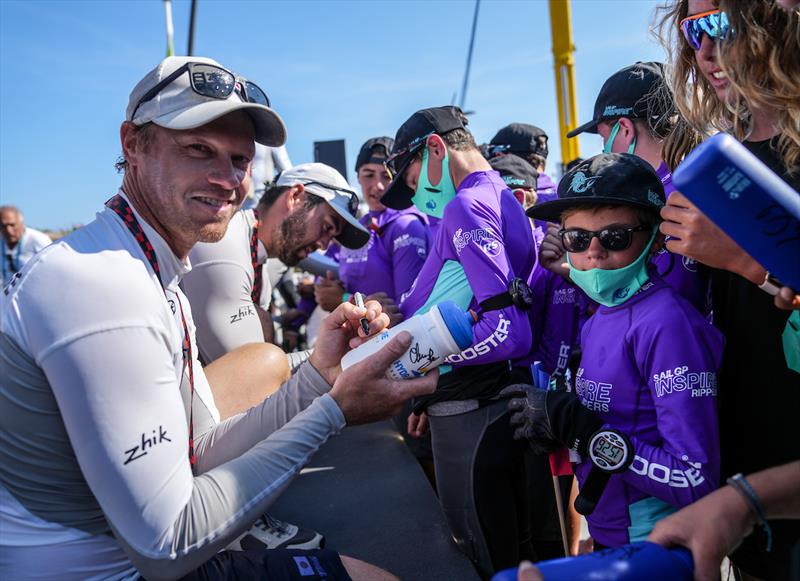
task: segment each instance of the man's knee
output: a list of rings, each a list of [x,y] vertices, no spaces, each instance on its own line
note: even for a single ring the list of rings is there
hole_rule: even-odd
[[[291,372],[286,354],[275,345],[264,343],[251,343],[233,350],[206,367],[205,371],[222,419],[238,414],[259,403],[276,391],[290,376]]]

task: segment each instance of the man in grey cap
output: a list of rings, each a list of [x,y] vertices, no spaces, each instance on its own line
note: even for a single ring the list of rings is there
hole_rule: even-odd
[[[94,221],[38,253],[6,289],[0,305],[0,466],[0,529],[4,530],[0,578],[117,579],[232,579],[236,578],[315,579],[385,578],[385,573],[330,551],[222,551],[257,520],[322,444],[345,426],[390,417],[409,396],[432,392],[437,375],[401,383],[386,379],[385,370],[411,343],[405,332],[373,356],[341,373],[339,363],[349,344],[358,344],[359,318],[367,317],[373,335],[389,322],[374,301],[362,309],[344,303],[323,322],[319,347],[276,394],[244,413],[219,423],[209,383],[197,357],[191,308],[178,283],[191,266],[187,258],[194,243],[220,240],[248,190],[255,141],[275,147],[286,140],[284,124],[258,86],[208,58],[170,56],[144,77],[133,91],[121,130],[123,184]]]
[[[264,344],[272,324],[268,312],[272,289],[265,267],[267,259],[276,259],[287,266],[294,266],[317,249],[324,250],[334,238],[346,248],[359,248],[369,240],[369,233],[354,217],[359,201],[343,176],[332,167],[319,163],[309,163],[296,166],[281,173],[274,185],[268,185],[255,210],[241,210],[234,217],[223,239],[214,243],[198,243],[191,251],[192,270],[183,278],[182,287],[191,302],[197,332],[198,348],[208,376],[219,381],[213,381],[215,401],[224,419],[254,405],[280,386],[289,373],[285,355],[279,348]],[[246,368],[271,367],[272,381],[240,383],[226,367],[212,364],[236,348],[257,343],[246,348],[253,360]],[[303,359],[299,353],[290,353],[291,366],[296,367]],[[245,391],[248,384],[255,392]]]

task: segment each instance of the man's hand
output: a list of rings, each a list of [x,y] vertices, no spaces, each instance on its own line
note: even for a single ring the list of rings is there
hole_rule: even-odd
[[[393,380],[386,377],[386,371],[393,361],[401,357],[411,344],[412,336],[407,332],[401,332],[375,353],[342,372],[336,381],[330,393],[341,409],[348,425],[358,425],[392,417],[401,411],[404,402],[410,398],[430,394],[435,390],[438,379],[438,370],[434,370],[420,378],[409,380]]]
[[[370,337],[385,329],[389,323],[389,317],[382,312],[380,304],[376,301],[367,301],[363,309],[349,303],[341,303],[321,323],[314,351],[309,359],[311,363],[329,384],[333,386],[341,371],[340,362],[345,353],[362,342],[358,337],[364,337],[359,320],[365,316],[369,322]]]
[[[378,292],[368,296],[366,300],[373,300],[378,301],[381,305],[384,313],[388,315],[390,320],[389,327],[392,327],[402,322],[404,318],[398,307],[396,302],[384,292]]]
[[[744,537],[748,535],[753,527],[753,518],[745,501],[739,493],[728,486],[716,491],[658,522],[647,540],[666,546],[684,546],[691,550],[694,561],[695,581],[712,581],[719,578],[719,567],[724,557],[735,549]]]
[[[334,279],[333,273],[328,271],[325,279],[321,279],[314,287],[314,294],[317,304],[323,309],[332,313],[342,302],[342,297],[344,293],[344,285],[339,281]]]
[[[693,204],[679,192],[670,193],[666,206],[661,211],[661,215],[664,220],[659,229],[665,235],[670,237],[665,245],[669,251],[694,259],[710,267],[726,270],[740,275],[758,285],[764,280],[765,270],[724,232],[711,221]]]
[[[560,227],[556,224],[552,223],[548,223],[546,234],[540,246],[539,255],[539,260],[541,265],[548,270],[569,280],[569,266],[566,260],[566,252],[558,234]]]

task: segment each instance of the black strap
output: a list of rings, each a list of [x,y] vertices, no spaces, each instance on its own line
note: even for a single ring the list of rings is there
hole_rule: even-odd
[[[509,291],[504,292],[491,297],[479,303],[480,308],[482,312],[489,312],[503,309],[514,305],[514,301]]]
[[[516,277],[509,281],[506,291],[486,299],[479,304],[482,312],[487,312],[504,309],[511,306],[515,306],[524,311],[530,310],[533,302],[530,288],[523,279]]]

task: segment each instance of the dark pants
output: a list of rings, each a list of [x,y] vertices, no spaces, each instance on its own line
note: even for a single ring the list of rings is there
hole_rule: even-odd
[[[233,551],[222,551],[194,571],[181,578],[180,581],[229,581],[246,579],[250,581],[280,581],[289,580],[308,581],[313,580],[338,581],[352,581],[336,552],[328,549],[310,550],[282,549],[265,550]]]

